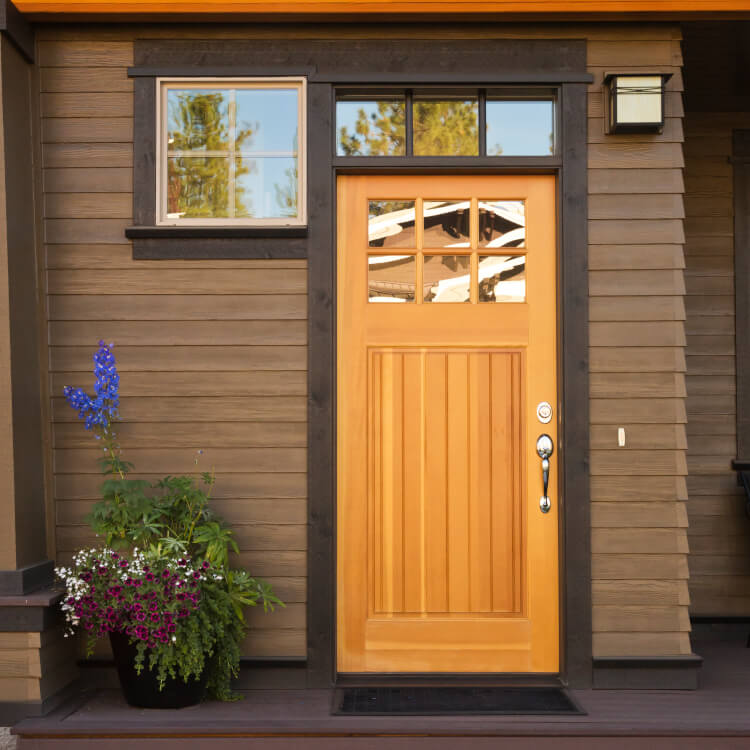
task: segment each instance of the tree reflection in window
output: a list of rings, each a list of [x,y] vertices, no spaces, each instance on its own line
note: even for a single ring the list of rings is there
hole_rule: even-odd
[[[296,89],[207,89],[197,88],[167,89],[167,156],[166,219],[260,218],[293,218],[298,215],[299,193],[297,138],[298,101]]]

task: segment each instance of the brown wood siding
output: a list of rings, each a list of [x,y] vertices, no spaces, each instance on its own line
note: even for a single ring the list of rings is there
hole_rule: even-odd
[[[129,453],[148,476],[191,469],[193,449],[205,449],[204,464],[218,467],[217,505],[236,526],[243,546],[242,562],[274,581],[291,606],[279,614],[253,621],[268,631],[251,636],[248,653],[276,656],[304,654],[305,547],[305,270],[303,262],[134,262],[122,229],[129,224],[132,187],[132,93],[124,69],[131,63],[133,38],[145,33],[129,27],[69,27],[40,27],[47,270],[52,393],[68,382],[90,382],[88,357],[99,336],[115,340],[123,378],[123,435]],[[596,656],[688,654],[685,436],[682,121],[679,29],[670,24],[539,25],[402,27],[376,24],[366,27],[215,27],[209,32],[217,37],[371,37],[417,35],[424,38],[527,37],[588,38],[589,67],[597,78],[589,97],[591,372],[594,652]],[[86,539],[81,519],[97,494],[94,452],[70,410],[57,401],[53,406],[59,556]],[[600,82],[605,70],[629,68],[633,63],[675,73],[669,84],[666,129],[662,136],[605,136]],[[166,25],[147,28],[149,37],[195,36],[195,30]],[[617,426],[627,428],[627,448],[617,449]]]
[[[682,87],[680,43],[669,39],[668,26],[662,42],[632,39],[607,43],[589,42],[589,68],[597,76],[589,96],[589,206],[590,338],[593,649],[594,656],[673,655],[690,653],[687,572],[686,462],[684,256]],[[643,66],[645,59],[661,71],[674,73],[667,86],[667,117],[662,135],[605,135],[600,81],[605,71],[625,72],[636,62]],[[619,427],[626,429],[626,447],[617,447]]]
[[[708,616],[750,616],[750,522],[744,512],[744,494],[737,484],[730,463],[736,456],[736,414],[735,391],[733,190],[731,156],[731,133],[734,128],[750,128],[750,113],[688,112],[685,121],[686,137],[686,267],[688,435],[690,574],[691,614]]]
[[[125,70],[132,61],[132,43],[86,43],[42,42],[40,48],[46,266],[58,559],[94,539],[82,520],[99,494],[95,443],[60,395],[66,383],[91,388],[91,355],[100,337],[113,342],[122,377],[120,437],[125,454],[146,478],[195,471],[196,451],[203,450],[197,469],[217,471],[214,507],[232,523],[241,551],[237,561],[271,582],[288,607],[264,618],[250,614],[256,634],[247,640],[246,656],[305,656],[306,443],[306,262],[298,261],[136,262],[122,230],[132,223],[132,83]]]

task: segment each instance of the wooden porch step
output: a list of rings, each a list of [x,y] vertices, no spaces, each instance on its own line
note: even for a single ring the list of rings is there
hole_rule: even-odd
[[[193,748],[271,750],[454,750],[459,747],[463,750],[572,750],[687,750],[747,750],[748,737],[631,736],[627,737],[596,736],[544,737],[515,736],[495,737],[410,737],[368,736],[364,737],[294,736],[268,736],[264,737],[211,735],[190,737],[152,737],[146,738],[114,737],[109,738],[93,737],[48,738],[22,737],[19,744],[19,750],[57,750],[76,749],[119,750],[132,747],[141,750],[189,750]]]

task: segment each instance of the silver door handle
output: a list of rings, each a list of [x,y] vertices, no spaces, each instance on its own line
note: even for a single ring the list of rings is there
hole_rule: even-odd
[[[549,474],[550,466],[549,459],[554,451],[554,445],[551,437],[547,434],[543,434],[539,436],[536,445],[536,450],[542,461],[543,496],[540,499],[540,508],[543,513],[549,512],[551,504],[548,494]]]

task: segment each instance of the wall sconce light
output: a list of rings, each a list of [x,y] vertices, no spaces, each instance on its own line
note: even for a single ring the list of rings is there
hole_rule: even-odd
[[[664,125],[665,82],[671,77],[672,73],[657,73],[653,74],[641,73],[617,74],[609,73],[604,76],[605,102],[605,114],[608,133],[647,132],[662,132]]]

